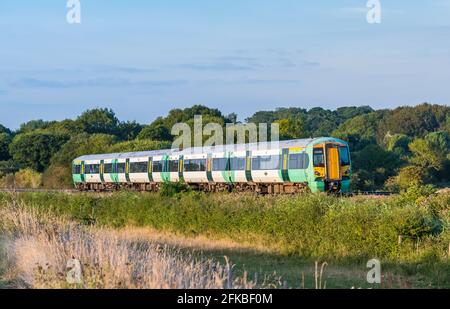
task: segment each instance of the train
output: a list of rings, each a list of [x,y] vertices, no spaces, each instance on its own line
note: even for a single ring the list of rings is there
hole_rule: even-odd
[[[164,183],[184,183],[192,189],[208,192],[233,191],[240,192],[254,192],[264,194],[293,194],[307,191],[345,193],[349,192],[350,188],[352,169],[349,146],[347,142],[333,137],[323,137],[319,138],[301,139],[285,141],[248,144],[148,151],[141,152],[84,155],[72,161],[72,175],[75,188],[81,191],[108,191],[128,189],[143,191],[159,191]]]

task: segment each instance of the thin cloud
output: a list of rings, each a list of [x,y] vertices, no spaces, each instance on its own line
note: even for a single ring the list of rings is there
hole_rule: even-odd
[[[44,80],[32,78],[22,78],[12,83],[11,86],[19,88],[51,88],[55,89],[74,88],[82,88],[86,87],[90,88],[99,87],[128,87],[137,86],[160,87],[169,87],[187,84],[187,81],[183,80],[155,80],[133,81],[126,79],[102,79],[80,80],[61,81],[51,80]]]
[[[182,64],[177,66],[178,68],[194,70],[201,71],[247,71],[256,69],[257,68],[253,65],[247,64],[239,64],[228,62],[217,62],[213,63],[194,63]]]
[[[147,73],[155,72],[156,70],[155,69],[141,68],[125,66],[101,66],[93,69],[94,71],[101,72],[108,72],[126,73],[130,74]]]
[[[252,85],[267,84],[296,84],[300,83],[300,80],[280,79],[254,79],[249,78],[245,79],[227,80],[219,79],[215,79],[205,80],[204,82],[216,84],[233,84],[231,85],[240,84],[248,84]]]

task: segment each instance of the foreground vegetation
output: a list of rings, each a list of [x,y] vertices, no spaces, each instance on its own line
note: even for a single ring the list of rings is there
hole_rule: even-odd
[[[4,245],[1,252],[0,279],[9,277],[10,281],[0,281],[3,287],[48,288],[147,288],[162,289],[237,288],[276,287],[276,281],[268,282],[266,278],[251,281],[245,273],[242,277],[233,276],[232,266],[227,262],[222,264],[210,259],[200,259],[187,252],[149,242],[139,237],[129,237],[117,231],[83,226],[60,217],[55,217],[12,202],[2,206],[0,210],[0,229],[2,233],[2,245],[8,242],[7,249]],[[67,281],[69,270],[81,270],[79,277],[71,276],[80,281]]]
[[[236,265],[237,274],[243,276],[244,272],[269,274],[275,271],[295,287],[300,287],[301,272],[305,274],[307,283],[313,281],[310,275],[314,261],[328,262],[333,273],[348,278],[336,280],[342,284],[333,283],[335,287],[347,287],[356,281],[353,277],[355,265],[364,269],[364,265],[369,259],[376,258],[380,259],[385,270],[406,279],[405,287],[450,287],[450,261],[449,257],[450,235],[450,193],[435,194],[423,188],[415,188],[399,196],[379,199],[361,198],[344,198],[321,195],[309,195],[277,197],[259,197],[252,195],[237,195],[233,194],[209,195],[192,192],[168,195],[135,193],[95,194],[24,193],[14,195],[0,194],[0,208],[16,204],[33,213],[55,216],[96,230],[113,229],[117,231],[142,228],[178,235],[181,239],[201,237],[210,245],[199,253],[203,257],[224,262],[222,256],[227,254]],[[211,244],[224,242],[236,244],[236,248],[211,248]],[[357,284],[364,285],[364,273],[358,273]],[[177,248],[189,247],[179,242]],[[34,238],[39,231],[28,234]],[[400,282],[393,287],[403,286]]]

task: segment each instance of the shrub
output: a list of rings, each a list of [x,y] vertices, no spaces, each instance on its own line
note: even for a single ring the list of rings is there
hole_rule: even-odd
[[[20,188],[30,188],[35,189],[40,187],[42,183],[42,175],[39,173],[31,169],[27,168],[28,169],[23,169],[16,173],[15,176],[16,186]]]
[[[171,183],[165,182],[167,183],[163,183],[161,187],[159,192],[161,196],[168,197],[174,196],[175,195],[179,193],[186,192],[190,191],[189,186],[188,186],[183,182]]]
[[[10,174],[3,177],[0,181],[0,186],[4,188],[21,188],[34,189],[39,188],[42,184],[42,175],[31,169],[27,168],[19,171],[15,174]]]

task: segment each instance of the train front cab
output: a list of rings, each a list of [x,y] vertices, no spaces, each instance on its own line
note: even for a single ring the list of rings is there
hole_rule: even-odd
[[[349,192],[350,188],[351,168],[351,163],[348,145],[344,141],[336,140],[328,141],[314,145],[312,150],[313,164],[313,178],[310,184],[310,186],[313,192],[318,192],[344,193]]]

